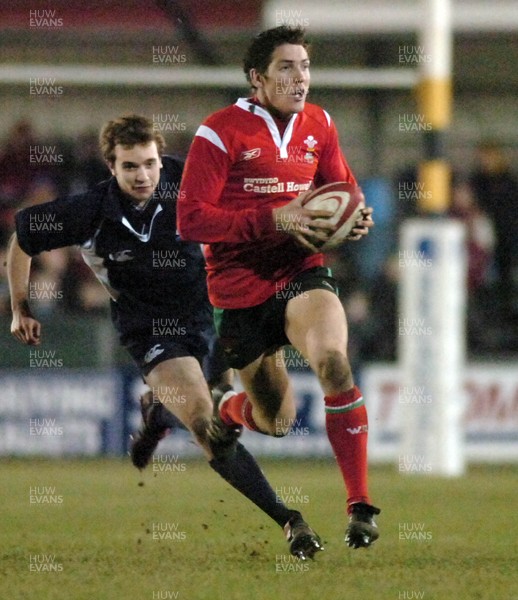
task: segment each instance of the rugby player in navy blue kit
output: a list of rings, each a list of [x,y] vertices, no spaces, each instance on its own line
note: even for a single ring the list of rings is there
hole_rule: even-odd
[[[207,431],[212,415],[212,400],[201,366],[210,355],[209,349],[214,338],[211,309],[207,295],[203,256],[199,244],[180,240],[176,228],[176,203],[183,166],[179,159],[162,155],[165,144],[161,135],[153,130],[152,121],[137,115],[129,115],[110,121],[103,127],[100,137],[101,150],[113,176],[84,194],[68,196],[22,210],[16,216],[16,231],[11,240],[8,253],[8,274],[13,318],[10,332],[20,341],[29,345],[41,344],[41,325],[32,314],[27,300],[32,256],[58,248],[79,244],[84,258],[110,296],[112,319],[123,346],[128,350],[158,402],[150,401],[149,395],[143,406],[144,425],[132,447],[132,462],[140,468],[145,467],[158,443],[169,427],[168,410],[188,428],[215,471],[284,528],[291,553],[302,558],[312,557],[322,547],[319,538],[304,521],[299,512],[288,509],[275,494],[254,459],[237,439],[240,432],[234,425],[221,432],[216,441],[210,440]],[[209,377],[221,379],[226,368],[220,363]],[[54,227],[33,227],[34,223],[52,223]],[[228,390],[227,384],[219,392]]]

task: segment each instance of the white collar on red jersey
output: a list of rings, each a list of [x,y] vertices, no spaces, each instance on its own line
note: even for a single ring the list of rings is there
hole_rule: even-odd
[[[279,151],[280,158],[287,158],[288,156],[287,147],[292,137],[294,124],[298,113],[294,113],[290,119],[282,137],[272,115],[264,108],[256,104],[251,102],[246,98],[239,98],[235,105],[244,110],[260,117],[265,121],[273,140]]]

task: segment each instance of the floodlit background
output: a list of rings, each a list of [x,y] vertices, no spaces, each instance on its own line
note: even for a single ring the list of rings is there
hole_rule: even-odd
[[[13,226],[13,216],[19,208],[83,190],[108,175],[96,149],[99,127],[107,120],[130,110],[151,117],[168,141],[168,152],[185,155],[195,130],[204,117],[248,93],[240,60],[251,37],[261,29],[285,23],[307,27],[312,42],[313,80],[310,99],[326,108],[337,124],[344,153],[375,210],[376,231],[360,244],[348,244],[328,258],[340,285],[350,327],[350,356],[359,378],[365,377],[366,367],[380,363],[394,365],[404,329],[397,305],[398,286],[404,267],[399,244],[399,227],[406,218],[419,214],[419,202],[428,193],[416,179],[416,167],[423,158],[423,133],[428,127],[413,92],[421,62],[428,60],[417,35],[423,24],[418,2],[311,2],[204,1],[162,2],[42,2],[16,0],[3,8],[1,20],[0,224],[2,257]],[[484,434],[499,428],[516,435],[518,381],[506,367],[516,364],[518,348],[518,315],[516,226],[518,135],[517,13],[512,2],[478,2],[453,2],[454,49],[453,54],[454,112],[446,143],[453,173],[450,214],[466,224],[468,261],[466,327],[467,356],[480,378],[470,377],[465,389],[473,413],[469,433],[481,430],[475,414],[491,420]],[[51,416],[40,397],[46,393],[58,403],[54,388],[70,369],[89,368],[92,396],[113,395],[95,379],[99,371],[128,366],[125,376],[131,377],[130,362],[118,346],[109,322],[107,298],[74,249],[46,253],[34,262],[32,305],[44,321],[45,357],[55,361],[53,370],[30,368],[30,350],[10,339],[8,295],[3,270],[0,290],[1,360],[8,383],[7,405],[0,409],[0,430],[12,433],[1,437],[0,452],[8,454],[33,446],[45,453],[52,443],[62,452],[76,451],[47,440],[24,440],[29,407],[40,416]],[[388,436],[397,424],[391,406],[399,404],[390,390],[399,385],[395,373],[375,369],[368,385],[377,421],[384,418]],[[301,361],[292,356],[290,366],[299,372],[302,417],[301,426],[321,430],[323,416],[311,407],[318,394]],[[92,439],[82,449],[88,453],[121,447],[128,423],[109,439]],[[86,415],[95,431],[111,412],[105,407]],[[17,402],[18,382],[23,381],[28,404]],[[280,450],[277,441],[260,441],[272,451]],[[388,454],[374,446],[372,456]],[[13,368],[25,370],[13,379]],[[26,381],[34,382],[34,395]],[[65,412],[59,419],[73,418]]]
[[[30,303],[43,324],[43,342],[36,355],[9,336],[10,312],[4,262],[16,210],[64,194],[79,193],[109,175],[97,151],[97,134],[104,121],[130,111],[151,117],[168,142],[167,152],[185,155],[196,128],[207,115],[248,94],[240,60],[253,34],[284,23],[306,27],[312,46],[312,86],[309,100],[323,106],[336,122],[344,154],[375,210],[376,227],[366,239],[328,254],[328,262],[337,277],[350,328],[349,354],[368,406],[371,425],[370,451],[374,486],[378,474],[385,487],[374,487],[383,502],[383,493],[397,505],[410,496],[443,500],[415,482],[406,487],[405,476],[412,470],[434,475],[418,456],[402,456],[399,441],[409,405],[428,403],[424,392],[403,387],[398,349],[408,332],[399,305],[399,291],[407,257],[401,254],[400,225],[411,217],[422,216],[419,204],[427,193],[417,179],[417,166],[424,157],[423,133],[428,127],[416,101],[415,87],[425,55],[418,39],[423,23],[422,3],[415,0],[320,0],[240,0],[118,1],[12,0],[1,7],[0,30],[0,456],[26,486],[58,486],[55,495],[73,496],[74,483],[59,484],[59,458],[124,457],[124,468],[131,473],[126,454],[129,433],[139,424],[137,399],[143,385],[112,331],[107,298],[75,249],[52,251],[34,260]],[[467,258],[465,324],[465,360],[461,391],[463,451],[469,464],[489,462],[515,471],[518,454],[518,74],[518,11],[513,0],[452,0],[454,117],[445,138],[453,177],[447,215],[465,224]],[[293,434],[282,440],[245,433],[245,444],[256,454],[274,459],[280,486],[292,468],[289,457],[328,461],[332,455],[325,435],[321,393],[304,360],[287,349],[286,359],[293,374],[299,410]],[[396,583],[380,596],[368,591],[350,598],[518,598],[506,583],[493,596],[473,595],[461,586],[454,595],[433,595],[435,582]],[[392,542],[398,545],[397,532],[416,526],[439,537],[440,510],[429,517],[403,510],[393,522]],[[162,443],[160,453],[188,461],[200,455],[187,436],[179,431]],[[22,472],[32,461],[11,462],[14,457],[53,457],[43,478]],[[180,595],[154,597],[199,597],[185,584],[167,587]],[[303,491],[315,499],[314,513],[320,508],[308,474]],[[439,574],[443,548],[438,542],[434,549]],[[149,584],[141,598],[167,588]],[[57,595],[43,588],[38,598],[71,597]],[[28,502],[19,522],[32,519]],[[464,490],[462,477],[455,484],[459,498]],[[100,592],[98,598],[116,598],[116,592]],[[462,548],[462,536],[453,539],[453,548]],[[55,562],[67,568],[67,553]],[[499,497],[500,507],[514,502]],[[234,598],[245,598],[237,585]],[[41,358],[51,367],[38,368]],[[40,555],[53,552],[42,545]],[[251,550],[261,556],[264,546]]]

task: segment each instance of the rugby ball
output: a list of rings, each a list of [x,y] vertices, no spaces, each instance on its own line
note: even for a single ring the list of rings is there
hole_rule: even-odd
[[[331,223],[336,226],[336,230],[328,240],[319,246],[320,249],[325,250],[331,249],[341,245],[354,227],[356,222],[361,216],[361,209],[365,208],[364,197],[360,187],[346,182],[334,182],[320,187],[307,193],[302,200],[301,205],[308,209],[315,210],[325,210],[333,213],[333,216],[328,218]]]

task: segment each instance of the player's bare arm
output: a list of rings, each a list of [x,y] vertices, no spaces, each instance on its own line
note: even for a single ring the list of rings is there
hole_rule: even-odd
[[[30,309],[28,301],[28,288],[32,258],[23,251],[18,242],[16,234],[13,234],[9,244],[7,259],[7,272],[10,291],[12,316],[11,331],[12,335],[23,343],[30,345],[36,345],[40,344],[41,324],[33,316]]]

